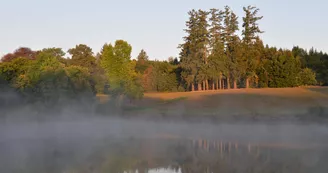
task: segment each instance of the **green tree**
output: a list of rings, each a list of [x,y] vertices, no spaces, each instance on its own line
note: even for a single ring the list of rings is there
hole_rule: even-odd
[[[305,50],[301,48],[297,47],[293,47],[292,51],[293,51],[294,56],[299,56],[302,64],[302,68],[309,68],[315,72],[316,74],[316,81],[317,79],[319,85],[328,85],[328,57],[327,53],[319,52],[313,48],[311,48],[308,52]]]
[[[207,65],[207,60],[208,52],[207,47],[209,42],[208,24],[207,20],[208,12],[201,10],[195,11],[197,10],[192,10],[188,12],[189,16],[189,19],[186,23],[187,29],[185,29],[187,36],[183,38],[185,42],[179,46],[181,49],[180,55],[181,63],[181,67],[183,68],[182,77],[187,84],[189,88],[190,85],[193,92],[195,89],[194,83],[198,83],[198,90],[202,90],[201,84],[207,80],[207,76],[205,72],[201,70],[205,63]]]
[[[24,75],[27,71],[28,70],[30,65],[32,62],[32,61],[26,58],[22,58],[22,57],[20,58],[16,58],[10,61],[6,62],[0,63],[0,74],[1,78],[9,83],[14,83],[14,82],[20,75]]]
[[[228,61],[227,57],[225,53],[224,36],[224,29],[225,29],[222,25],[223,18],[224,16],[224,12],[220,10],[216,9],[211,9],[210,11],[211,17],[209,18],[210,24],[209,32],[210,44],[209,43],[210,54],[208,58],[208,64],[207,69],[208,75],[212,81],[212,89],[215,89],[215,85],[216,85],[216,89],[221,89],[222,85],[221,86],[222,74],[227,74],[228,72]]]
[[[203,83],[203,90],[208,90],[208,78],[209,78],[207,69],[208,65],[208,51],[209,37],[209,33],[208,29],[209,25],[207,20],[209,13],[209,12],[202,10],[198,10],[197,21],[196,36],[197,34],[196,43],[196,58],[200,58],[200,62],[198,65],[198,72],[196,77],[198,84],[198,90],[201,90],[201,83]]]
[[[264,32],[259,29],[258,22],[260,20],[264,17],[262,16],[258,16],[259,9],[254,6],[249,6],[243,8],[245,15],[243,18],[243,28],[244,28],[242,32],[243,38],[243,48],[244,46],[243,53],[243,63],[246,80],[244,81],[246,82],[245,87],[248,88],[249,86],[250,78],[255,77],[257,68],[258,62],[256,58],[257,57],[259,53],[256,47],[258,43],[260,40],[258,35]]]
[[[268,69],[269,71],[267,64],[273,59],[271,58],[277,54],[277,48],[273,47],[268,47],[270,46],[266,45],[267,46],[263,48],[262,56],[264,57],[261,60],[259,66],[258,64],[257,73],[256,71],[258,78],[258,85],[260,88],[264,88],[269,87],[269,78]]]
[[[110,44],[105,44],[102,50],[102,54],[101,65],[105,71],[106,76],[107,75],[111,91],[111,95],[115,97],[116,96],[125,95],[131,98],[141,98],[143,95],[143,90],[140,84],[140,78],[135,71],[136,63],[130,60],[131,56],[132,47],[126,41],[120,40],[116,40],[114,47]]]
[[[35,61],[34,60],[27,71],[25,75],[20,75],[15,82],[15,87],[20,89],[24,93],[28,95],[31,99],[32,97],[40,99],[46,103],[50,102],[53,103],[57,101],[63,93],[61,92],[64,84],[65,86],[65,76],[64,65],[60,63],[57,59],[50,54],[45,52],[40,52]]]
[[[227,78],[227,87],[229,90],[230,86],[230,78],[233,78],[233,84],[234,84],[233,88],[237,89],[237,80],[240,78],[242,70],[242,66],[240,62],[241,54],[241,43],[239,38],[237,34],[235,33],[239,30],[238,25],[238,18],[234,12],[230,9],[231,8],[227,6],[225,7],[224,16],[224,28],[223,39],[225,43],[225,53],[227,57],[226,66],[226,67],[228,71],[224,73]]]
[[[194,10],[188,11],[189,19],[186,23],[186,27],[188,28],[184,30],[187,34],[188,35],[184,37],[184,43],[178,46],[181,48],[180,56],[181,62],[181,66],[183,70],[181,74],[181,76],[186,83],[187,83],[187,87],[190,88],[191,86],[191,91],[195,91],[195,78],[197,71],[197,64],[200,64],[199,59],[195,57],[196,47],[195,49],[196,31],[197,15],[197,11]]]
[[[71,56],[71,58],[70,62],[72,65],[76,65],[88,68],[89,69],[93,68],[96,63],[96,60],[94,56],[93,55],[92,49],[86,45],[82,44],[77,45],[75,46],[77,47],[69,49],[68,52]]]
[[[41,50],[41,52],[50,54],[52,56],[58,59],[59,62],[64,64],[67,65],[68,65],[68,61],[65,57],[64,59],[65,53],[61,48],[57,48],[53,47],[54,48],[45,48]]]
[[[277,88],[286,87],[293,87],[301,85],[300,74],[301,70],[301,63],[299,58],[298,57],[294,57],[291,51],[285,50],[279,50],[274,56],[267,61],[266,67],[268,74],[269,78],[269,82],[268,83],[269,87]]]
[[[306,86],[309,85],[316,85],[317,83],[316,79],[316,75],[312,70],[308,68],[305,68],[300,72],[300,76],[301,84]]]
[[[59,62],[58,57],[55,56],[47,51],[41,51],[37,56],[36,60],[30,62],[27,69],[14,80],[14,87],[20,90],[24,95],[33,100],[41,101],[47,105],[51,105],[55,104],[60,103],[60,99],[71,99],[80,100],[81,96],[88,98],[93,98],[92,93],[92,89],[89,82],[90,76],[88,69],[80,66],[65,66],[65,64]],[[16,58],[13,62],[17,60]]]
[[[65,67],[65,73],[68,79],[67,86],[66,86],[69,93],[72,97],[82,96],[86,96],[91,97],[92,90],[91,86],[89,82],[90,78],[90,75],[88,69],[84,67],[71,65],[73,66],[69,66]]]
[[[97,81],[94,79],[98,78],[96,76],[97,66],[96,59],[91,48],[86,45],[82,44],[80,44],[73,48],[69,49],[68,52],[71,56],[71,60],[70,58],[69,63],[71,65],[79,66],[87,68],[91,77],[89,82],[93,89],[93,92],[96,93],[96,89]]]
[[[177,76],[175,72],[176,67],[168,62],[164,61],[163,62],[159,61],[154,61],[156,62],[153,62],[152,76],[153,82],[152,80],[153,90],[154,90],[158,92],[167,92],[178,91],[179,84],[178,83]]]

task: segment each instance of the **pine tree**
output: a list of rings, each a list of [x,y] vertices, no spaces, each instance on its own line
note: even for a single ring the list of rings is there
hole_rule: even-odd
[[[208,36],[208,32],[207,28],[208,28],[207,18],[208,12],[201,10],[195,11],[197,10],[193,10],[188,13],[190,17],[189,16],[189,21],[186,22],[187,29],[185,30],[188,36],[184,37],[185,43],[179,46],[181,49],[180,55],[181,63],[182,69],[183,67],[182,77],[190,87],[190,84],[193,92],[195,89],[195,83],[199,84],[198,85],[198,90],[201,90],[201,85],[203,81],[207,80],[207,75],[206,71],[202,70],[207,62],[207,54]]]
[[[187,35],[184,39],[185,43],[184,43],[178,46],[181,48],[180,56],[181,62],[181,66],[183,69],[183,73],[182,71],[181,76],[187,84],[188,88],[191,86],[191,91],[195,91],[195,78],[197,70],[196,66],[197,62],[196,62],[194,57],[195,51],[195,42],[196,32],[195,34],[196,26],[196,19],[197,21],[196,14],[197,12],[194,10],[188,11],[189,19],[186,23],[186,27],[188,28],[184,30],[187,34]]]
[[[254,6],[249,6],[243,8],[245,15],[243,18],[243,28],[244,28],[242,32],[243,38],[243,58],[244,74],[246,78],[246,82],[245,87],[248,88],[249,86],[250,78],[255,77],[257,73],[255,73],[258,63],[257,62],[256,56],[258,56],[258,53],[255,47],[256,47],[256,42],[260,40],[258,35],[264,32],[260,30],[257,22],[263,18],[263,16],[257,16],[259,9]]]
[[[238,25],[238,18],[234,12],[227,6],[225,7],[224,16],[224,23],[225,27],[224,32],[225,50],[227,58],[227,66],[228,72],[225,74],[227,79],[227,88],[230,88],[230,78],[233,78],[233,82],[235,90],[237,87],[237,81],[240,77],[241,69],[240,63],[241,51],[240,40],[237,34],[235,33],[239,30]]]
[[[196,32],[197,36],[195,42],[196,40],[196,58],[199,59],[199,63],[197,64],[198,72],[196,77],[198,85],[199,87],[202,82],[203,84],[203,90],[207,90],[208,88],[208,69],[207,65],[208,61],[208,52],[207,48],[209,43],[209,36],[208,27],[209,25],[207,19],[209,13],[207,11],[199,10],[198,9],[197,18]],[[201,86],[197,89],[200,90]]]
[[[211,9],[210,12],[211,15],[209,19],[210,23],[209,34],[209,42],[210,40],[209,48],[210,54],[208,58],[208,75],[212,80],[212,89],[215,89],[215,85],[216,85],[216,89],[221,89],[221,85],[222,75],[223,74],[227,72],[227,58],[225,54],[224,47],[224,40],[223,34],[224,28],[222,25],[223,17],[224,13],[221,10],[217,9]]]

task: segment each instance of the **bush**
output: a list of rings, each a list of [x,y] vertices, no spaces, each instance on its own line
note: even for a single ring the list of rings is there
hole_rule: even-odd
[[[299,75],[300,77],[301,86],[302,85],[306,85],[304,86],[311,85],[316,85],[317,83],[316,79],[316,75],[315,72],[314,72],[310,69],[309,68],[305,68],[304,70],[303,68]]]

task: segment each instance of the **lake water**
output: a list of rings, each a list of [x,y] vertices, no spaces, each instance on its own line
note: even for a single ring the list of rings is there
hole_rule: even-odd
[[[314,127],[274,127],[285,131],[286,137],[280,133],[270,133],[259,132],[253,136],[249,135],[263,128],[258,127],[249,130],[252,126],[243,127],[238,126],[239,133],[228,133],[223,129],[236,129],[238,127],[222,126],[218,129],[211,128],[207,131],[202,130],[198,127],[190,128],[190,133],[185,129],[180,129],[174,134],[168,132],[175,128],[162,129],[160,124],[157,129],[150,125],[155,133],[150,133],[150,129],[146,130],[136,125],[135,127],[118,135],[104,135],[113,130],[104,126],[100,128],[100,122],[91,126],[81,125],[77,126],[72,124],[56,126],[55,134],[53,128],[44,128],[55,125],[36,126],[32,124],[29,128],[22,126],[9,126],[0,128],[0,172],[7,173],[137,173],[222,173],[297,173],[328,173],[328,146],[326,142],[326,128],[321,127],[311,132]],[[200,133],[193,132],[193,128],[199,128]],[[137,130],[139,135],[134,134],[131,130]],[[212,135],[204,135],[211,131]],[[116,132],[121,131],[116,128]]]

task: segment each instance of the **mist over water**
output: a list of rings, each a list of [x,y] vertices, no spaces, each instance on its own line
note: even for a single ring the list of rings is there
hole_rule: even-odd
[[[261,165],[264,157],[271,158],[265,162],[266,166],[278,164],[286,165],[286,171],[293,171],[293,166],[298,165],[311,172],[324,172],[328,170],[324,163],[327,158],[328,127],[324,125],[312,124],[270,123],[272,124],[258,123],[221,123],[168,121],[153,121],[142,119],[131,119],[100,117],[72,118],[71,117],[40,121],[2,121],[0,129],[0,172],[99,172],[116,172],[133,171],[142,169],[152,172],[191,172],[203,172],[206,168],[215,172],[223,168],[230,171],[242,165],[241,171],[256,168],[270,169]],[[251,161],[253,163],[233,161],[239,159]],[[264,155],[253,158],[253,152]],[[196,164],[200,167],[188,167],[188,164]],[[279,172],[279,169],[272,169],[272,172]],[[288,157],[295,159],[289,163]]]
[[[154,116],[151,111],[143,116],[137,115],[123,116],[116,112],[105,114],[99,114],[94,111],[94,105],[87,102],[87,104],[63,102],[59,106],[55,105],[50,108],[45,109],[37,104],[33,105],[19,103],[16,107],[5,106],[12,100],[17,101],[18,96],[12,95],[9,100],[8,94],[2,96],[0,124],[0,172],[9,173],[119,173],[127,172],[172,173],[231,172],[241,173],[248,172],[268,172],[272,173],[285,172],[328,172],[328,126],[324,123],[318,123],[307,121],[288,121],[284,120],[274,121],[267,120],[263,121],[244,120],[232,121],[215,121],[210,117],[200,116],[195,119],[184,116],[160,118],[148,118]],[[180,101],[176,106],[185,106]],[[177,109],[182,112],[187,110]]]

